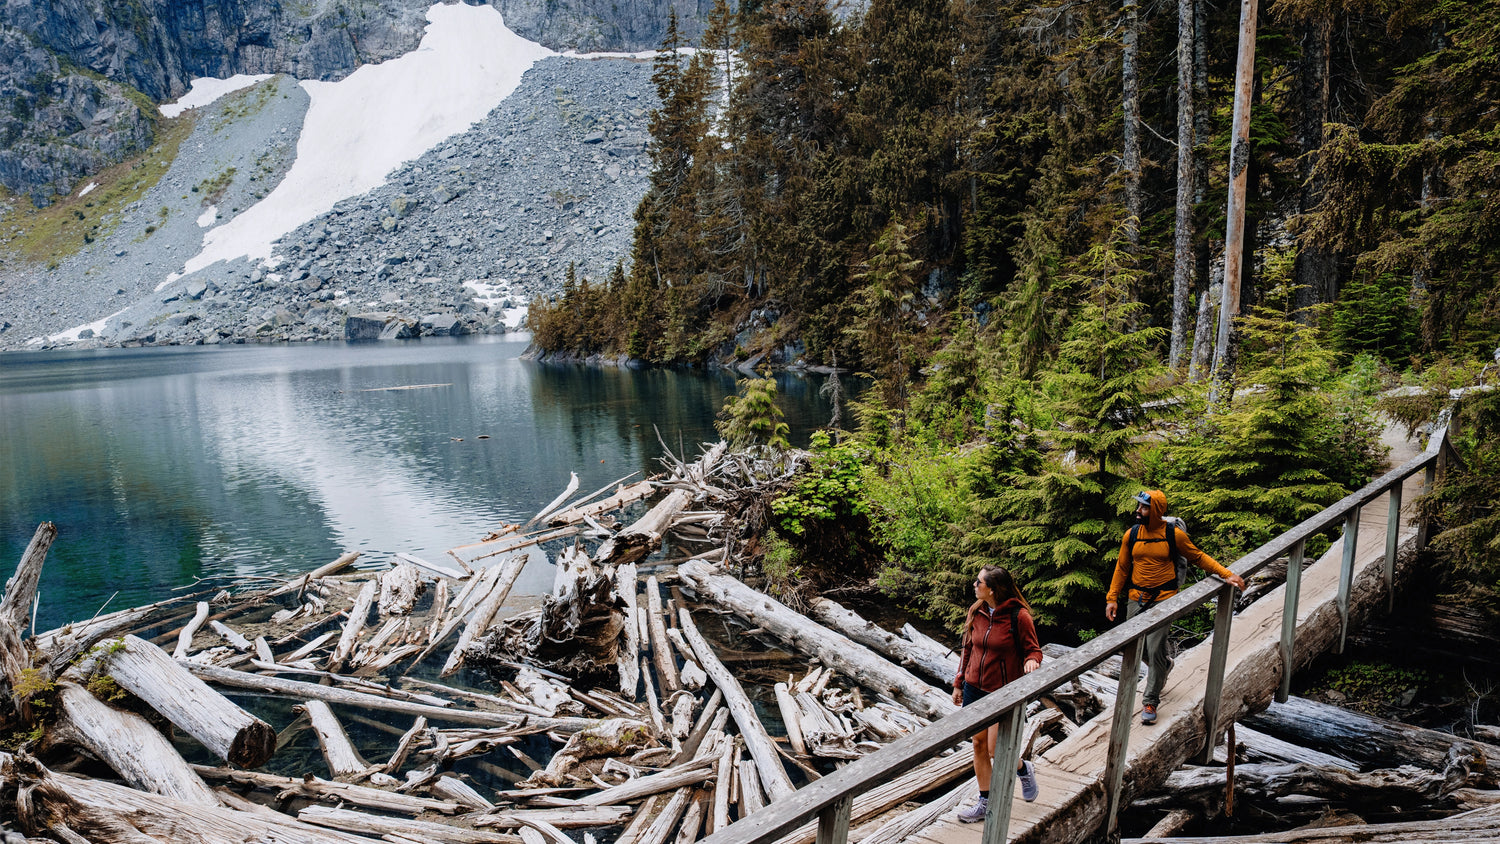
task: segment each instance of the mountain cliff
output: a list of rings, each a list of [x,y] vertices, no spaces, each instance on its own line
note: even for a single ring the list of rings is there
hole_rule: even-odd
[[[7,0],[0,7],[0,96],[17,104],[0,121],[0,184],[42,206],[83,177],[152,142],[155,117],[141,97],[130,101],[130,88],[159,103],[184,94],[193,78],[281,72],[299,79],[339,80],[363,64],[380,62],[409,52],[419,44],[431,0],[188,0],[62,0],[47,3]],[[639,51],[654,48],[662,38],[670,12],[675,8],[683,32],[694,39],[701,30],[701,4],[682,0],[492,0],[514,32],[555,49]]]

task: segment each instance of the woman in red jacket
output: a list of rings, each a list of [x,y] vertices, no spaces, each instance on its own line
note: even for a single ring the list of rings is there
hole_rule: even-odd
[[[1008,570],[997,566],[984,566],[974,584],[976,601],[969,609],[965,626],[959,671],[954,681],[953,699],[955,704],[966,706],[1038,667],[1043,657],[1029,607]],[[988,794],[998,730],[997,725],[973,737],[974,768],[980,791],[977,803],[958,813],[958,820],[967,823],[983,821],[988,810]],[[1032,763],[1023,760],[1017,770],[1023,799],[1029,803],[1037,798],[1038,788]]]

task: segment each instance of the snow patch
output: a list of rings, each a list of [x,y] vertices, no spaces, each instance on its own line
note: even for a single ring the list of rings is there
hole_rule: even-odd
[[[124,313],[127,309],[122,309],[116,312],[98,320],[69,329],[46,337],[46,342],[74,342],[80,339],[79,335],[85,330],[92,330],[95,336],[100,334],[108,321]],[[34,337],[29,343],[31,345],[40,344],[43,339]]]
[[[176,117],[187,109],[205,106],[225,95],[271,78],[270,74],[247,75],[238,74],[227,79],[209,78],[200,78],[192,80],[189,92],[174,103],[164,104],[159,107],[160,113],[169,118]]]
[[[81,189],[77,195],[80,198],[86,195],[92,191],[98,186],[96,182],[90,182]]]
[[[162,282],[161,282],[156,285],[153,292],[159,292],[169,285],[182,277],[184,273],[180,271],[169,274]]]
[[[203,251],[186,263],[187,272],[195,272],[215,262],[247,255],[251,260],[270,258],[274,240],[331,209],[338,201],[379,187],[388,172],[483,118],[518,86],[524,71],[553,52],[510,31],[493,6],[434,5],[426,12],[429,23],[418,50],[380,64],[363,66],[339,82],[302,81],[311,99],[298,143],[296,160],[276,189],[259,203],[206,234]]]
[[[197,225],[203,228],[207,228],[213,225],[217,218],[217,205],[210,205],[197,219]]]

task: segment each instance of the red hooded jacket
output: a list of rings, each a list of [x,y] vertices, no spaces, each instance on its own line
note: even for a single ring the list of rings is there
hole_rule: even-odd
[[[971,627],[964,639],[958,673],[954,680],[954,688],[959,689],[965,681],[985,692],[992,692],[1022,676],[1025,659],[1033,659],[1040,663],[1043,657],[1031,614],[1018,598],[1010,598],[993,610],[983,604],[974,614]],[[1017,619],[1019,631],[1012,631],[1011,608],[1019,608]],[[1020,648],[1014,637],[1019,632]]]

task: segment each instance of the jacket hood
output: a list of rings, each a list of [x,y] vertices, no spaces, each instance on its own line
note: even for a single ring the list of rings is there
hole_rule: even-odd
[[[1148,512],[1147,529],[1154,531],[1162,528],[1167,509],[1167,501],[1164,492],[1160,490],[1150,490],[1148,494],[1151,500]]]
[[[1012,608],[1016,607],[1025,608],[1024,605],[1019,598],[1013,597],[1001,602],[992,612],[999,613],[1003,611],[1008,613]]]

